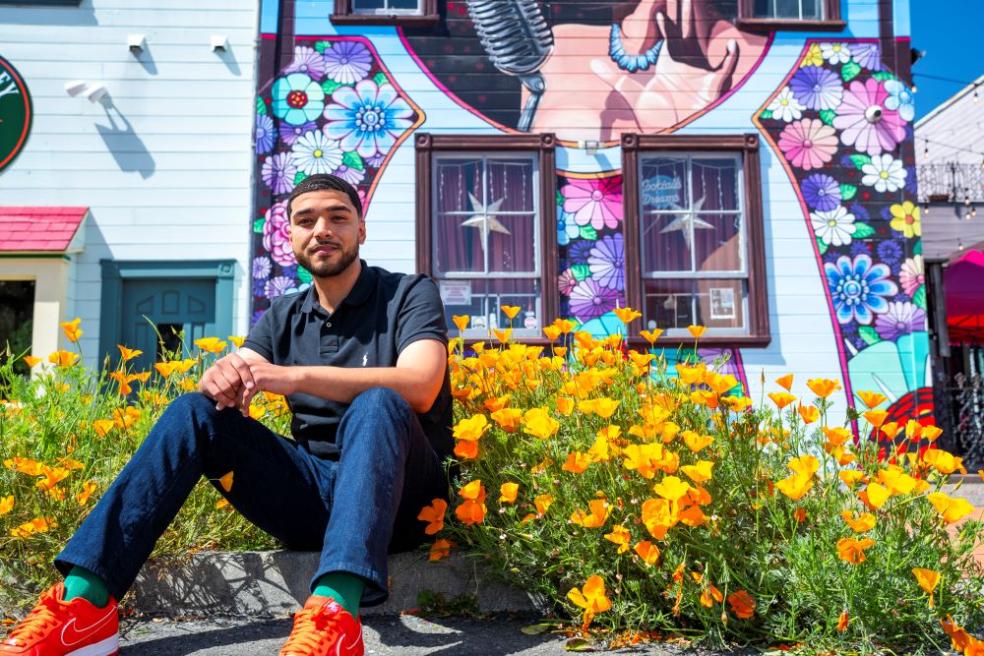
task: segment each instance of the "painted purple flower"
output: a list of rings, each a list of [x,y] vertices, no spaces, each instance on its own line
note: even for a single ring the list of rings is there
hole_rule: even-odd
[[[848,44],[851,55],[855,62],[863,68],[873,71],[879,71],[883,69],[881,58],[880,46],[876,43],[865,43],[860,43]]]
[[[902,248],[896,240],[887,239],[879,243],[876,249],[879,259],[891,267],[893,267],[901,261],[903,256]]]
[[[568,248],[568,258],[571,264],[582,264],[587,263],[590,253],[594,246],[595,242],[590,240],[579,239],[572,242]]]
[[[842,82],[835,72],[816,66],[807,66],[799,69],[790,82],[790,86],[797,101],[809,109],[818,110],[828,110],[835,109],[841,102],[843,94]]]
[[[620,232],[612,236],[606,236],[596,242],[589,255],[588,262],[592,277],[601,285],[608,288],[620,291],[624,289],[625,279],[625,270],[623,237]]]
[[[566,296],[570,294],[577,285],[577,281],[571,269],[565,269],[558,277],[558,286],[560,293]]]
[[[258,114],[256,118],[255,127],[255,151],[258,155],[268,153],[273,147],[275,140],[275,131],[273,121],[269,115],[263,114]]]
[[[261,173],[264,183],[271,189],[274,194],[282,194],[290,192],[294,186],[294,180],[297,170],[290,153],[276,153],[267,158],[262,165]]]
[[[841,132],[840,139],[845,146],[854,146],[858,152],[865,153],[873,157],[879,155],[884,151],[892,151],[905,136],[904,121],[897,111],[888,109],[886,105],[889,95],[882,83],[871,77],[863,83],[857,80],[853,81],[837,109],[837,115],[833,121],[833,126]]]
[[[279,127],[279,132],[280,138],[286,145],[291,146],[303,135],[317,129],[316,123],[312,121],[299,125],[291,125],[287,123],[281,123]]]
[[[324,51],[325,70],[330,79],[341,84],[354,84],[364,79],[372,67],[372,56],[364,44],[354,41],[342,41],[333,43],[331,48]]]
[[[910,302],[889,302],[887,311],[876,318],[875,329],[884,340],[895,340],[900,337],[914,332],[926,330],[926,315],[922,309]]]
[[[839,257],[835,263],[826,262],[824,267],[829,289],[833,300],[838,320],[843,325],[855,320],[862,325],[871,325],[875,315],[887,312],[889,304],[884,297],[895,295],[898,291],[897,285],[889,279],[890,270],[884,263],[873,264],[870,255],[862,253],[853,258],[845,255]]]
[[[303,73],[308,75],[315,80],[320,80],[325,76],[327,67],[324,57],[314,49],[306,46],[295,46],[294,53],[294,58],[290,65],[284,70],[284,74],[295,73]]]
[[[264,279],[268,278],[271,272],[272,266],[270,259],[264,256],[254,257],[252,264],[252,277],[255,279]]]
[[[570,303],[571,311],[578,320],[584,322],[602,315],[625,303],[621,293],[616,290],[601,286],[592,278],[585,278],[572,291],[570,295]]]
[[[292,279],[285,276],[276,276],[267,281],[264,290],[264,295],[268,298],[272,299],[281,296],[294,286],[294,282]]]
[[[840,203],[842,196],[839,183],[831,176],[821,173],[815,173],[806,178],[803,182],[801,188],[808,205],[818,211],[830,211],[836,208]]]
[[[288,231],[289,222],[286,209],[286,201],[280,201],[272,206],[267,212],[263,228],[263,246],[269,253],[274,262],[282,266],[290,266],[297,263],[290,243]]]
[[[345,180],[351,184],[356,185],[361,183],[365,176],[365,172],[364,170],[351,167],[343,163],[335,170],[333,174]]]
[[[379,168],[385,159],[387,153],[378,152],[373,155],[369,157],[364,160],[366,165],[371,166],[375,168]]]

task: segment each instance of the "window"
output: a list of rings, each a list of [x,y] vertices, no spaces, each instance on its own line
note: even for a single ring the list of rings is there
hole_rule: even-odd
[[[693,323],[709,327],[702,343],[714,340],[731,345],[767,343],[769,339],[763,259],[761,196],[758,165],[758,140],[756,136],[712,137],[625,135],[622,145],[626,211],[626,244],[635,244],[626,249],[627,303],[643,312],[643,327],[664,329],[664,342],[689,342],[688,326]]]
[[[840,9],[840,0],[739,0],[739,25],[746,28],[761,27],[768,29],[820,29],[839,30],[844,28],[846,24],[841,18]]]
[[[513,337],[539,339],[543,326],[555,318],[556,239],[554,194],[555,186],[553,135],[493,135],[459,136],[422,134],[417,137],[417,270],[432,276],[439,286],[451,327],[453,314],[470,316],[466,338],[484,339],[492,329],[513,328]],[[519,306],[519,313],[510,319],[500,310],[502,305]]]
[[[335,12],[330,19],[336,23],[379,24],[397,24],[411,26],[422,26],[436,23],[439,19],[437,8],[437,0],[335,0]]]
[[[0,366],[7,362],[7,353],[17,356],[32,350],[33,320],[35,297],[35,281],[0,280]],[[19,373],[28,373],[29,369],[20,359],[14,369]]]

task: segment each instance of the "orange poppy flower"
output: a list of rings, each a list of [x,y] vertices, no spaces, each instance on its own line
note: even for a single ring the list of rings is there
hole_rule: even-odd
[[[430,535],[434,535],[443,529],[444,525],[444,519],[448,504],[444,499],[435,498],[430,505],[423,507],[417,517],[418,520],[429,523],[425,528],[425,534]]]
[[[501,483],[499,502],[502,503],[511,504],[515,503],[518,494],[519,484],[514,482],[507,482],[502,484]]]
[[[839,539],[836,546],[839,559],[851,564],[858,564],[863,563],[866,559],[866,550],[875,545],[875,541],[870,538],[857,539],[852,537]]]
[[[786,374],[776,379],[776,383],[788,391],[790,391],[793,383],[794,378],[794,374]]]
[[[829,397],[833,392],[841,389],[840,382],[836,380],[823,378],[817,378],[815,379],[808,379],[807,385],[818,397],[825,398]]]
[[[740,590],[728,595],[728,602],[736,616],[741,619],[750,619],[754,614],[756,603],[753,597],[746,590]]]

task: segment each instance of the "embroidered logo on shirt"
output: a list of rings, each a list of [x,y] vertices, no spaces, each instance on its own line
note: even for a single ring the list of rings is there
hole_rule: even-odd
[[[367,366],[368,354],[369,353],[365,353],[362,360],[362,366],[365,367]]]

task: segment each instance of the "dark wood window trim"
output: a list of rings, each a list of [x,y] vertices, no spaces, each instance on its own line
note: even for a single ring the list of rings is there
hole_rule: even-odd
[[[640,242],[639,195],[639,152],[672,152],[735,151],[742,153],[744,203],[747,238],[749,331],[747,335],[713,335],[713,329],[699,340],[700,345],[725,347],[742,346],[767,346],[771,340],[768,309],[765,263],[763,209],[758,135],[753,134],[723,135],[653,135],[623,134],[621,142],[622,149],[625,257],[626,275],[626,303],[633,308],[643,308]],[[661,345],[693,345],[695,340],[688,335],[664,335],[657,342]],[[640,327],[635,327],[629,342],[634,346],[642,346],[645,342],[637,337]]]
[[[423,27],[437,24],[440,20],[437,4],[437,0],[421,0],[421,12],[416,14],[404,13],[380,14],[370,14],[354,13],[352,6],[352,0],[335,0],[334,12],[330,18],[333,23],[340,24],[375,25],[375,24],[396,25],[407,27]]]
[[[739,0],[737,24],[740,28],[752,30],[773,31],[783,30],[826,31],[841,31],[847,26],[842,17],[840,7],[840,0],[823,0],[824,19],[814,19],[759,18],[754,15],[754,0]]]
[[[555,159],[556,140],[554,134],[474,135],[461,135],[418,133],[415,138],[416,156],[416,260],[417,272],[433,276],[431,255],[432,241],[432,162],[434,153],[471,151],[482,152],[532,152],[537,154],[540,182],[538,201],[540,210],[539,236],[541,245],[540,279],[542,292],[542,308],[541,327],[550,323],[558,316],[557,289],[557,244],[556,193],[557,185]],[[523,343],[539,343],[540,339],[522,338]]]

